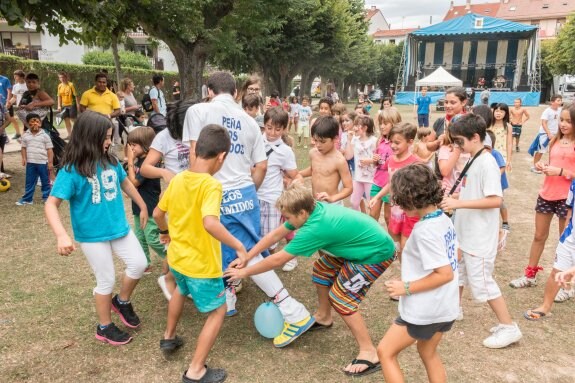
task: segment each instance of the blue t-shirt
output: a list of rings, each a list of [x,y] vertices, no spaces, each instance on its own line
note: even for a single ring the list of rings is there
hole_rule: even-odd
[[[506,162],[504,158],[500,152],[494,149],[492,149],[491,153],[492,155],[495,159],[497,164],[500,169],[506,167]],[[508,182],[506,175],[506,174],[505,170],[501,175],[501,185],[503,191],[509,187]]]
[[[126,236],[130,229],[126,217],[122,195],[121,184],[126,177],[126,173],[119,162],[118,165],[103,169],[98,165],[96,176],[88,178],[79,174],[73,166],[68,170],[64,167],[59,171],[50,195],[63,200],[69,200],[72,227],[76,242],[101,242],[108,241]]]
[[[572,214],[571,217],[560,238],[560,242],[563,243],[573,233],[573,229],[574,225],[575,215]],[[575,197],[574,199],[575,191],[575,178],[571,184],[565,204],[566,204],[568,208],[574,211],[575,203]]]
[[[163,115],[163,116],[167,116],[167,108],[166,101],[164,95],[164,94],[161,90],[154,86],[149,92],[150,99],[153,100],[157,100],[157,102],[159,113]],[[156,113],[155,112],[151,112],[151,115]]]
[[[429,108],[431,103],[431,97],[429,96],[418,96],[416,100],[418,106],[417,110],[417,114],[429,114],[430,112]]]
[[[8,92],[9,89],[12,89],[12,86],[8,78],[4,76],[0,76],[0,101],[3,105],[4,104],[9,100],[7,100]]]

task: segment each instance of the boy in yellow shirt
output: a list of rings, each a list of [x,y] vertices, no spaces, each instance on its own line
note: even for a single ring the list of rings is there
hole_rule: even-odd
[[[169,303],[166,330],[159,346],[164,353],[171,353],[184,344],[183,340],[176,335],[176,327],[182,312],[186,295],[191,295],[198,310],[208,314],[205,324],[198,337],[196,349],[188,369],[182,376],[183,383],[195,381],[223,382],[227,375],[225,370],[208,368],[205,362],[223,323],[226,311],[225,287],[222,277],[222,267],[221,242],[236,250],[239,259],[247,262],[247,253],[242,243],[230,234],[220,222],[220,206],[222,198],[222,184],[212,176],[220,170],[231,145],[229,134],[226,129],[218,125],[212,124],[203,128],[198,138],[195,148],[196,158],[189,169],[178,174],[171,181],[153,214],[160,230],[160,241],[169,245],[167,255],[168,263],[178,286],[175,290]],[[170,218],[167,224],[166,213]]]
[[[68,73],[64,71],[59,71],[58,78],[60,82],[57,89],[58,97],[58,107],[57,111],[62,114],[60,115],[64,120],[67,133],[69,138],[70,136],[72,128],[72,124],[75,120],[77,116],[77,112],[79,109],[79,101],[77,96],[77,92],[73,83],[69,81]]]

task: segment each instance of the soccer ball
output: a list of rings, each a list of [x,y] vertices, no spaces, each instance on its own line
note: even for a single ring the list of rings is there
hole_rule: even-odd
[[[5,192],[9,190],[11,186],[10,181],[6,179],[0,179],[0,192]]]

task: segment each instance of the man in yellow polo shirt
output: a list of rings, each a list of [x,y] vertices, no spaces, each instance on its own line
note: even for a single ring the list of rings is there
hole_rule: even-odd
[[[103,73],[98,73],[95,77],[95,86],[82,94],[80,105],[80,112],[84,112],[85,110],[89,110],[103,114],[110,118],[117,117],[120,113],[120,103],[117,96],[107,88],[107,76]]]

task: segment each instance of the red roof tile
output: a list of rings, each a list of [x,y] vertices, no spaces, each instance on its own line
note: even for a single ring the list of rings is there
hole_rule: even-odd
[[[367,20],[369,20],[379,12],[381,11],[378,8],[374,7],[370,8],[372,9],[366,9],[366,13],[365,18]]]
[[[472,13],[494,17],[495,18],[500,6],[499,2],[495,3],[471,4],[469,10],[466,9],[467,5],[455,6],[449,9],[445,16],[443,20],[444,21],[463,16],[469,13]]]
[[[408,28],[406,29],[402,29],[382,30],[378,30],[374,33],[371,35],[375,38],[390,37],[402,37],[416,30],[418,28]]]

